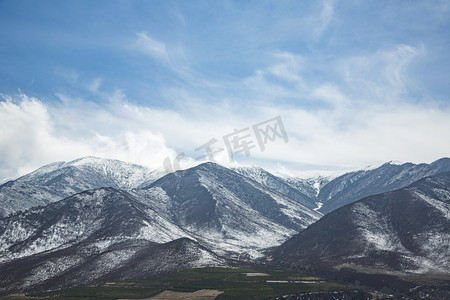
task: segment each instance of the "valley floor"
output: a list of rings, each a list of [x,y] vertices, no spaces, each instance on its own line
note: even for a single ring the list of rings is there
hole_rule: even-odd
[[[188,299],[270,299],[285,295],[303,292],[349,290],[345,286],[332,282],[294,272],[265,270],[218,268],[199,268],[186,270],[165,276],[145,280],[110,282],[97,286],[80,287],[63,290],[37,294],[9,296],[0,298],[1,300],[12,299],[19,300],[26,299],[30,300],[47,299],[128,299],[170,299],[160,297],[171,293],[173,300],[180,293],[191,293]],[[206,297],[198,298],[199,293]]]

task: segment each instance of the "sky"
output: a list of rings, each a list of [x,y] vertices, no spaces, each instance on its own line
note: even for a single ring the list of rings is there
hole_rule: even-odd
[[[394,160],[404,162],[427,163],[450,155],[450,1],[361,1],[357,0],[289,1],[50,1],[0,0],[0,179],[22,175],[48,163],[90,156],[118,159],[155,168],[185,168],[208,159],[225,165],[250,164],[274,170],[349,170]]]

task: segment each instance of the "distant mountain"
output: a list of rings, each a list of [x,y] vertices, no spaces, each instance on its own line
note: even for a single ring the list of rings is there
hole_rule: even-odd
[[[384,192],[391,191],[404,187],[422,178],[443,172],[450,171],[450,158],[443,158],[430,164],[415,164],[409,163],[401,164],[393,162],[389,162],[375,168],[364,169],[345,173],[337,177],[332,174],[325,176],[319,173],[308,176],[297,176],[291,172],[286,174],[280,173],[271,173],[259,167],[235,167],[233,170],[265,186],[297,201],[309,208],[325,214],[345,205],[356,201],[368,196]]]
[[[237,167],[231,169],[234,171],[263,185],[288,197],[297,201],[303,205],[311,209],[318,208],[315,199],[317,195],[317,191],[314,184],[311,180],[289,177],[284,178],[279,176],[274,175],[264,169],[257,167]]]
[[[25,183],[45,186],[50,187],[64,195],[68,193],[75,193],[90,189],[102,187],[112,187],[116,189],[129,190],[138,187],[143,184],[147,184],[164,175],[163,171],[155,171],[143,166],[124,162],[117,160],[92,157],[84,157],[68,162],[59,162],[47,165],[31,173],[17,179],[16,181]]]
[[[91,157],[85,157],[69,162],[59,162],[50,164],[38,169],[31,173],[0,185],[0,217],[5,216],[19,210],[26,210],[32,207],[43,205],[56,201],[83,191],[103,187],[111,187],[122,190],[128,190],[139,187],[141,185],[147,185],[163,175],[162,171],[158,171],[152,170],[146,167],[114,160]]]
[[[403,164],[387,163],[377,168],[368,170],[362,170],[348,173],[334,179],[321,188],[320,192],[317,197],[316,201],[324,204],[319,211],[325,214],[345,205],[361,199],[367,196],[394,190],[405,187],[422,178],[444,172],[450,171],[450,158],[443,158],[430,164],[417,164],[407,163]]]
[[[272,256],[273,264],[295,269],[313,269],[330,270],[349,269],[356,272],[372,274],[443,274],[450,278],[450,172],[446,172],[422,179],[405,188],[368,197],[335,210],[290,239],[277,248]]]

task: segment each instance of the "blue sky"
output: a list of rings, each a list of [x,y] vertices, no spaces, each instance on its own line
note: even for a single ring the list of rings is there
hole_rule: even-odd
[[[0,1],[0,123],[0,178],[22,174],[49,162],[93,155],[120,159],[159,168],[166,157],[172,159],[182,151],[186,156],[180,164],[190,166],[200,154],[193,150],[214,138],[218,140],[214,147],[223,148],[223,136],[280,115],[289,137],[288,144],[279,138],[264,150],[254,149],[249,157],[237,154],[236,161],[272,168],[334,170],[355,168],[391,160],[427,162],[449,155],[450,103],[450,1]],[[228,163],[226,155],[218,155],[217,162]]]

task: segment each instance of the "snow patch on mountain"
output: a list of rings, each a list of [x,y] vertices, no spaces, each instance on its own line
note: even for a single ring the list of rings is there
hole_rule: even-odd
[[[188,237],[195,240],[192,236],[188,234],[177,226],[160,216],[156,215],[152,224],[145,220],[143,220],[143,226],[140,231],[136,238],[140,239],[144,239],[150,241],[160,243],[164,243],[169,242],[176,239],[184,237]]]
[[[225,251],[239,251],[239,249],[254,250],[249,252],[251,256],[260,258],[261,254],[259,250],[276,245],[285,240],[296,232],[284,227],[272,221],[255,210],[245,203],[232,192],[219,184],[206,174],[198,178],[201,183],[212,195],[216,203],[216,208],[221,217],[221,227],[224,234],[208,230],[203,230],[194,234],[208,241],[215,251],[222,253]],[[219,245],[220,247],[214,246]]]
[[[398,239],[392,228],[388,222],[387,217],[370,208],[366,204],[359,202],[354,204],[352,212],[353,214],[353,222],[367,242],[378,250],[408,252],[406,250]]]
[[[450,220],[450,203],[445,203],[445,202],[434,199],[418,191],[414,191],[414,192],[418,197],[432,206],[442,213],[442,214],[446,219]],[[450,195],[449,191],[442,191],[440,195],[446,197],[444,196]],[[450,200],[450,197],[446,198]]]

